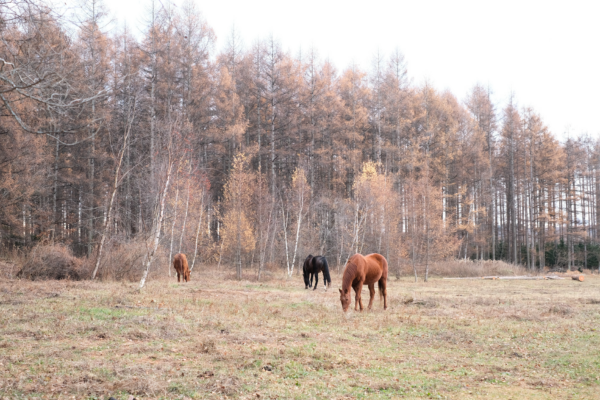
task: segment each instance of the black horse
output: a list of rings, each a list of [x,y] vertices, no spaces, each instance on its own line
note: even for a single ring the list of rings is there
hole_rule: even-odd
[[[318,279],[318,273],[321,272],[323,273],[323,278],[326,290],[328,285],[331,286],[331,280],[327,261],[324,256],[315,256],[309,255],[305,260],[303,267],[303,273],[305,284],[305,290],[312,286],[313,275],[315,279],[314,291],[317,289]]]

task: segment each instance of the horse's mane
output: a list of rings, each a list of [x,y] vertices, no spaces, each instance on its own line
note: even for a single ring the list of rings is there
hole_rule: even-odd
[[[356,264],[352,261],[354,257],[352,257],[347,263],[343,274],[342,283],[342,288],[345,292],[351,285],[356,275],[358,268]]]

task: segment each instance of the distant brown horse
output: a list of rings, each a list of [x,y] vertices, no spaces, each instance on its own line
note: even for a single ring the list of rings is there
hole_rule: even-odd
[[[180,276],[186,282],[190,281],[190,273],[186,256],[182,253],[177,253],[174,257],[173,265],[177,273],[178,282],[180,282]]]
[[[340,299],[344,313],[348,310],[350,302],[351,286],[356,293],[355,302],[355,311],[360,305],[360,311],[364,310],[361,297],[362,285],[368,285],[370,293],[370,299],[368,309],[371,309],[375,293],[374,283],[378,282],[379,291],[384,303],[384,310],[387,309],[387,291],[386,291],[388,271],[388,265],[386,259],[380,254],[373,253],[366,256],[359,254],[353,255],[348,261],[344,270],[340,292]]]

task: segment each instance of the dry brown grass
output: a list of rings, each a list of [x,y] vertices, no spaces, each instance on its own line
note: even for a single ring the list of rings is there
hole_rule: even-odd
[[[14,261],[10,260],[0,260],[0,279],[11,279],[15,277],[20,268]]]
[[[27,259],[27,254],[25,254],[21,251],[16,249],[9,250],[3,249],[0,256],[0,278],[9,279],[13,279],[20,270]]]
[[[498,276],[525,275],[532,272],[521,266],[507,263],[503,261],[479,260],[474,261],[461,259],[434,263],[431,268],[431,273],[433,276],[456,277],[472,277],[489,276],[491,275]]]
[[[391,279],[389,283],[390,308],[384,312],[377,298],[372,312],[342,314],[336,287],[341,278],[333,272],[333,290],[304,291],[301,277],[260,282],[223,280],[229,272],[207,271],[197,267],[190,283],[180,284],[168,279],[152,280],[140,294],[132,283],[0,280],[0,398],[109,398],[126,399],[129,394],[141,399],[208,398],[514,398],[597,398],[600,387],[600,341],[597,330],[600,324],[600,278],[589,275],[583,283],[568,280],[550,281],[459,281],[435,279],[428,283]]]

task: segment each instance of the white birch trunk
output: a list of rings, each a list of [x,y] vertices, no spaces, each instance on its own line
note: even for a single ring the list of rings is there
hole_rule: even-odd
[[[269,212],[269,216],[267,224],[267,231],[262,243],[260,245],[259,263],[258,280],[260,280],[262,276],[262,271],[263,271],[267,253],[267,246],[269,242],[269,239],[271,235],[271,230],[273,223],[272,221],[274,205],[275,204],[271,203],[271,208]]]
[[[170,181],[173,164],[169,161],[169,163],[165,185],[163,190],[159,214],[152,245],[150,251],[146,257],[145,262],[146,264],[139,286],[140,291],[145,285],[150,267],[159,243],[162,224],[164,216],[165,201]]]
[[[127,144],[133,118],[131,118],[125,134],[122,149],[120,150],[119,159],[115,173],[113,189],[108,209],[106,218],[104,222],[104,227],[96,260],[95,267],[91,279],[94,280],[97,274],[102,256],[103,248],[106,238],[111,218],[113,208],[114,200],[117,190],[119,186],[119,175],[125,150],[127,148]]]
[[[282,219],[284,235],[286,259],[287,273],[289,277],[290,275],[290,269],[289,252],[288,248],[287,231],[287,220],[285,212],[283,205],[283,200],[282,203]]]
[[[175,205],[175,209],[172,226],[171,232],[170,249],[169,258],[169,262],[171,262],[173,255],[173,247],[174,231],[174,227],[176,223],[177,214],[178,206],[178,194],[179,190],[178,185],[176,191]],[[169,267],[168,272],[168,276],[171,277],[171,270]]]
[[[191,267],[190,268],[190,273],[193,269],[195,264],[195,262],[197,255],[198,244],[199,236],[202,224],[203,211],[204,203],[204,190],[202,190],[201,196],[201,200],[200,213],[196,235],[194,251],[194,256]]]
[[[189,206],[190,189],[191,169],[191,163],[190,165],[190,169],[188,175],[188,190],[186,202],[186,206],[185,211],[183,224],[180,237],[179,249],[178,252],[181,253],[182,249],[182,243],[184,235],[186,224]]]
[[[291,269],[287,271],[290,278],[293,274],[295,261],[296,258],[299,239],[299,234],[301,226],[302,220],[302,216],[304,200],[304,193],[301,193],[300,198],[300,207],[298,215],[298,219],[297,226],[295,242],[294,252],[291,265]]]

